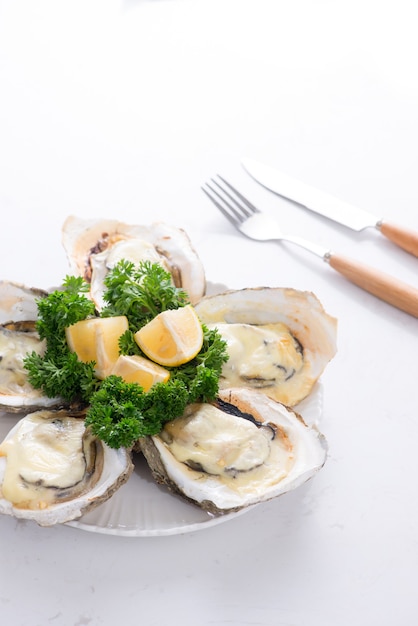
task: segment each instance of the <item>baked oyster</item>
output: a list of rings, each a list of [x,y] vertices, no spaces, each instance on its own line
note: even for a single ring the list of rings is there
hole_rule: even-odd
[[[336,353],[336,340],[337,320],[325,312],[319,300],[313,293],[287,288],[272,288],[263,287],[234,290],[204,298],[194,307],[200,319],[211,328],[216,327],[227,344],[229,360],[224,364],[219,388],[246,387],[256,389],[272,398],[289,406],[294,406],[307,397],[326,366]]]
[[[125,448],[112,449],[91,434],[90,430],[85,428],[83,416],[63,411],[50,411],[45,410],[32,413],[19,420],[0,445],[0,513],[11,515],[17,518],[33,520],[43,527],[74,520],[111,497],[116,490],[127,481],[133,469],[130,454]]]
[[[185,231],[162,222],[156,222],[148,226],[126,224],[115,220],[98,219],[94,220],[83,219],[70,215],[64,223],[62,230],[62,241],[73,274],[83,277],[91,286],[90,294],[99,311],[103,306],[104,279],[111,268],[122,259],[136,263],[145,260],[155,263],[159,263],[171,274],[174,284],[186,291],[192,304],[196,303],[205,293],[206,284],[204,268]]]
[[[300,416],[291,409],[254,390],[237,388],[220,392],[218,401],[212,404],[195,404],[188,407],[183,416],[166,424],[160,435],[141,439],[139,443],[156,481],[165,485],[172,491],[210,512],[218,515],[235,511],[273,498],[292,490],[312,477],[324,465],[327,454],[327,447],[324,437],[314,428],[308,427]]]
[[[23,362],[26,353],[34,351],[42,355],[45,350],[45,342],[40,340],[35,327],[37,314],[37,299],[46,296],[47,292],[40,289],[30,288],[20,284],[6,281],[0,281],[0,410],[8,412],[18,412],[28,409],[46,408],[62,405],[63,401],[59,398],[48,398],[29,384]]]

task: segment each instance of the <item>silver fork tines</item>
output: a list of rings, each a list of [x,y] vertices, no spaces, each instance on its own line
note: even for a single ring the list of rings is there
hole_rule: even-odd
[[[283,235],[278,220],[262,212],[256,207],[234,187],[221,176],[216,176],[222,184],[213,178],[201,188],[209,198],[236,229],[249,238],[260,241],[284,240],[304,248],[324,259],[328,257],[329,251],[318,245],[307,241],[297,236]]]
[[[217,175],[227,188],[235,194],[235,197],[221,186],[215,179],[211,178],[211,183],[217,187],[217,190],[207,182],[206,187],[211,191],[213,195],[210,194],[206,188],[202,186],[202,189],[206,194],[229,221],[235,226],[237,226],[237,221],[242,224],[248,218],[260,211],[250,202],[234,187],[219,175]],[[238,202],[237,197],[241,201],[242,205]],[[223,194],[219,193],[220,190]]]

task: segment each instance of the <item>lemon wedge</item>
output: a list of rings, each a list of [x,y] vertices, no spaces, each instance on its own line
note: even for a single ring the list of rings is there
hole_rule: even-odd
[[[143,357],[136,355],[120,355],[115,364],[111,373],[121,377],[126,382],[131,383],[133,382],[138,384],[147,392],[156,382],[168,382],[170,375],[169,371],[157,364]]]
[[[128,320],[126,316],[116,316],[105,318],[89,318],[78,322],[66,329],[66,338],[70,350],[76,353],[80,361],[87,362],[95,361],[95,374],[98,378],[103,379],[109,375],[119,356],[119,338],[128,328]]]
[[[96,350],[96,346],[95,329],[99,318],[87,318],[89,319],[82,320],[70,326],[65,329],[66,338],[68,346],[71,351],[76,353],[79,360],[85,363],[96,361],[97,357]]]
[[[135,333],[134,338],[140,348],[148,358],[162,366],[178,366],[191,360],[199,353],[203,343],[203,330],[197,314],[191,304],[177,309],[163,311]]]

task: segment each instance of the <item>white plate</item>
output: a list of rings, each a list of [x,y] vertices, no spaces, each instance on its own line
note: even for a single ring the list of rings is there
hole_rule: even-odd
[[[231,520],[254,507],[244,509],[236,513],[215,516],[169,492],[165,487],[159,485],[155,482],[147,465],[142,456],[135,455],[135,470],[126,484],[121,487],[111,499],[77,520],[67,523],[69,526],[91,532],[129,537],[145,537],[171,535],[191,532]],[[309,425],[317,424],[322,412],[322,386],[317,384],[312,394],[295,408]],[[21,416],[0,413],[0,442],[11,428]]]

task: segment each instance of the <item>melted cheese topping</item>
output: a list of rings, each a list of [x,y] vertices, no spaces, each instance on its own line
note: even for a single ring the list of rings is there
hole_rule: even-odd
[[[294,461],[293,448],[285,433],[280,428],[275,431],[267,426],[258,426],[250,420],[229,414],[212,405],[203,404],[190,406],[184,416],[166,424],[160,436],[166,447],[171,453],[177,463],[187,465],[186,471],[197,473],[198,479],[190,476],[190,480],[202,480],[207,476],[208,481],[213,476],[233,490],[242,493],[257,491],[266,485],[273,485],[279,482],[288,474]]]
[[[27,352],[36,351],[39,355],[44,352],[44,344],[35,333],[13,331],[2,328],[0,330],[0,393],[6,395],[14,395],[25,394],[34,395],[40,393],[34,390],[27,380],[27,372],[24,367],[23,360]]]
[[[24,418],[11,437],[6,439],[0,446],[0,456],[7,456],[3,482],[1,488],[2,496],[18,507],[35,509],[45,508],[56,500],[57,490],[66,490],[82,481],[85,473],[86,461],[83,450],[82,441],[84,430],[84,420],[70,417],[53,419],[45,417],[43,412],[39,411]]]
[[[270,450],[269,440],[272,433],[266,433],[266,429],[259,429],[255,424],[248,420],[238,418],[223,412],[214,406],[206,404],[200,406],[198,411],[190,416],[186,415],[166,425],[163,437],[167,442],[172,453],[179,461],[184,462],[194,467],[199,467],[208,474],[219,475],[225,473],[237,471],[248,471],[261,464],[268,458]]]
[[[250,387],[260,389],[274,399],[291,406],[298,402],[309,393],[312,385],[312,378],[309,373],[309,364],[304,361],[302,348],[298,341],[294,338],[287,326],[281,323],[261,325],[217,323],[209,325],[210,329],[216,327],[227,344],[229,359],[223,366],[220,388],[237,387]]]
[[[162,259],[152,244],[144,240],[135,238],[130,238],[118,241],[107,250],[106,261],[106,266],[109,268],[113,268],[120,260],[125,259],[137,264],[141,261],[149,260],[154,263],[161,263]]]

